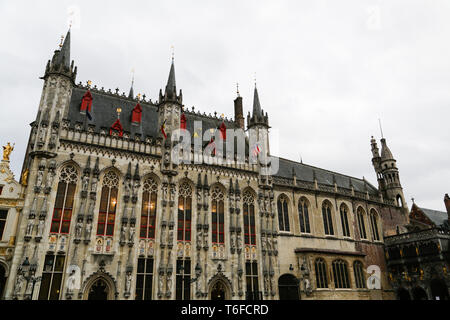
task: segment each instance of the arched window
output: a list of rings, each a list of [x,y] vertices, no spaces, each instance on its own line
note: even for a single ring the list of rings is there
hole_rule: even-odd
[[[377,213],[373,210],[372,209],[370,216],[371,225],[372,233],[374,241],[379,241],[380,239],[379,233],[378,230],[378,224]]]
[[[340,209],[341,225],[342,223],[343,236],[348,237],[350,237],[350,234],[348,220],[348,211],[347,206],[343,205],[341,205]]]
[[[289,221],[288,206],[287,201],[289,200],[283,195],[278,198],[277,205],[278,209],[279,229],[281,231],[290,231]]]
[[[317,288],[328,288],[327,268],[326,263],[323,258],[319,258],[315,260],[315,264],[316,284]]]
[[[322,206],[322,210],[324,227],[325,235],[334,235],[333,224],[331,212],[331,205],[328,203],[330,202],[324,202]]]
[[[245,191],[243,195],[243,206],[244,228],[244,238],[245,244],[250,245],[256,245],[256,238],[255,219],[254,196],[250,191]]]
[[[224,195],[221,189],[217,186],[212,189],[212,204],[211,208],[212,212],[212,243],[224,244]]]
[[[53,233],[60,233],[65,234],[69,233],[71,219],[75,192],[77,179],[77,172],[73,165],[68,165],[63,167],[61,171],[56,197],[53,214],[50,232]]]
[[[367,237],[364,220],[365,216],[364,210],[360,207],[357,210],[357,217],[359,230],[361,239],[367,239]]]
[[[299,201],[298,205],[298,209],[300,226],[300,232],[303,233],[311,233],[310,228],[309,215],[307,201],[307,200],[303,198]]]
[[[101,194],[100,207],[98,221],[97,231],[97,235],[106,236],[112,236],[114,233],[114,229],[116,210],[117,207],[119,178],[114,171],[108,171],[103,178],[103,185]]]
[[[188,182],[184,182],[180,187],[178,201],[178,221],[177,236],[177,240],[182,241],[191,241],[191,231],[192,209],[192,190]]]
[[[362,289],[366,288],[366,282],[363,270],[363,264],[359,261],[355,261],[353,265],[354,275],[357,289],[358,288],[362,288]]]
[[[350,288],[350,283],[348,273],[347,264],[342,260],[338,259],[338,260],[333,261],[332,265],[335,288]]]
[[[140,238],[147,238],[154,239],[155,237],[156,216],[157,204],[157,194],[158,186],[153,178],[149,178],[144,181],[143,188],[142,207],[141,211],[140,234]]]

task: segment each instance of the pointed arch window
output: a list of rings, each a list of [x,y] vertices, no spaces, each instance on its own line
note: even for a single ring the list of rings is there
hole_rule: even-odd
[[[156,216],[157,204],[157,196],[158,186],[156,182],[153,178],[149,178],[144,181],[143,187],[142,206],[141,212],[140,233],[140,238],[146,239],[154,239],[155,237]]]
[[[191,231],[192,209],[192,190],[190,186],[186,181],[180,187],[178,201],[178,215],[177,236],[177,240],[182,241],[191,241]]]
[[[74,166],[68,165],[62,168],[58,185],[55,203],[53,213],[50,231],[51,233],[55,233],[68,234],[69,232],[75,194],[77,178],[77,171]]]
[[[244,228],[244,238],[245,244],[250,245],[256,245],[256,235],[255,218],[254,195],[249,191],[245,191],[243,195],[243,206]]]
[[[331,212],[331,205],[327,202],[325,202],[322,206],[322,211],[324,227],[324,231],[326,235],[334,235],[333,224]]]
[[[289,221],[288,206],[288,199],[283,195],[278,198],[277,205],[278,212],[279,226],[279,230],[282,231],[290,231]]]
[[[299,218],[300,228],[300,232],[303,233],[310,233],[310,227],[309,216],[307,200],[303,198],[299,200],[298,207]]]
[[[315,264],[316,284],[317,288],[328,288],[328,284],[327,269],[326,263],[323,258],[319,258],[315,260]]]
[[[380,240],[380,238],[378,230],[378,218],[377,220],[378,214],[373,210],[372,209],[370,216],[371,226],[373,238],[373,240],[378,241]]]
[[[212,212],[212,243],[216,243],[223,244],[225,243],[224,236],[224,195],[222,191],[219,187],[214,187],[212,191],[212,204],[211,208]]]
[[[340,213],[342,228],[344,237],[350,237],[350,234],[348,220],[348,210],[347,206],[343,205],[340,208]]]
[[[118,197],[118,192],[119,178],[116,173],[112,171],[108,171],[103,178],[103,185],[101,193],[100,207],[98,219],[97,231],[97,235],[102,236],[112,236],[114,233],[114,229],[116,212]]]
[[[339,259],[334,261],[333,261],[332,265],[335,288],[350,288],[350,284],[347,265],[343,260]]]
[[[364,211],[360,206],[357,211],[357,215],[359,231],[360,233],[361,239],[367,239],[367,237],[364,220],[365,215]]]
[[[358,261],[355,261],[353,265],[354,274],[356,285],[357,288],[361,288],[362,289],[366,288],[366,283],[363,270],[363,266],[362,262]]]

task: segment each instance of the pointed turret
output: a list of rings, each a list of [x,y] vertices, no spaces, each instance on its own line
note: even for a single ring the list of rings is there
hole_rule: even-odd
[[[41,79],[45,79],[51,74],[55,74],[62,75],[68,77],[74,84],[77,72],[77,67],[74,68],[74,61],[70,61],[70,38],[71,34],[69,29],[64,40],[59,49],[55,50],[53,57],[51,61],[49,60],[46,67],[45,74]]]
[[[247,118],[247,122],[248,128],[250,128],[254,126],[259,125],[266,127],[269,127],[267,112],[265,115],[261,107],[258,91],[256,85],[255,86],[254,93],[253,110],[252,115],[248,114]]]
[[[381,141],[382,148],[381,151],[381,157],[382,161],[390,160],[394,160],[392,153],[388,147],[386,143],[386,139],[382,138]]]
[[[182,91],[180,90],[178,97],[176,91],[175,69],[174,65],[174,61],[172,58],[172,61],[168,79],[167,84],[165,88],[164,95],[162,94],[162,90],[160,90],[160,103],[168,101],[172,101],[177,102],[180,104],[182,103]]]

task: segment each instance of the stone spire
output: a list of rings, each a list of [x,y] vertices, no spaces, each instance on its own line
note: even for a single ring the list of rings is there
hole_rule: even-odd
[[[382,161],[389,160],[394,160],[392,153],[388,147],[386,143],[386,139],[382,137],[381,142],[382,147],[381,152],[381,157]]]
[[[264,114],[264,111],[262,110],[260,102],[257,88],[255,83],[254,96],[253,107],[253,111],[251,115],[250,116],[250,112],[247,117],[247,122],[248,128],[259,125],[266,127],[269,127],[267,113]]]
[[[47,64],[44,77],[41,79],[45,79],[51,74],[57,74],[67,76],[74,84],[77,72],[77,67],[74,68],[74,62],[70,60],[70,38],[71,34],[69,29],[67,33],[63,43],[60,44],[60,48],[54,51],[53,57],[51,61],[49,60]]]
[[[164,94],[163,96],[161,89],[160,92],[160,104],[161,102],[170,101],[174,101],[179,103],[180,105],[182,102],[182,94],[181,89],[178,96],[177,95],[176,90],[175,69],[174,64],[174,60],[172,57],[172,61],[168,79]]]

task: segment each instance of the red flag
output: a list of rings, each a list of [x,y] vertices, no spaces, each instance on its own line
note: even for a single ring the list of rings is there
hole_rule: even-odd
[[[165,129],[165,124],[166,120],[165,119],[161,127],[161,131],[164,136],[164,138],[167,138],[167,136],[164,129]]]

